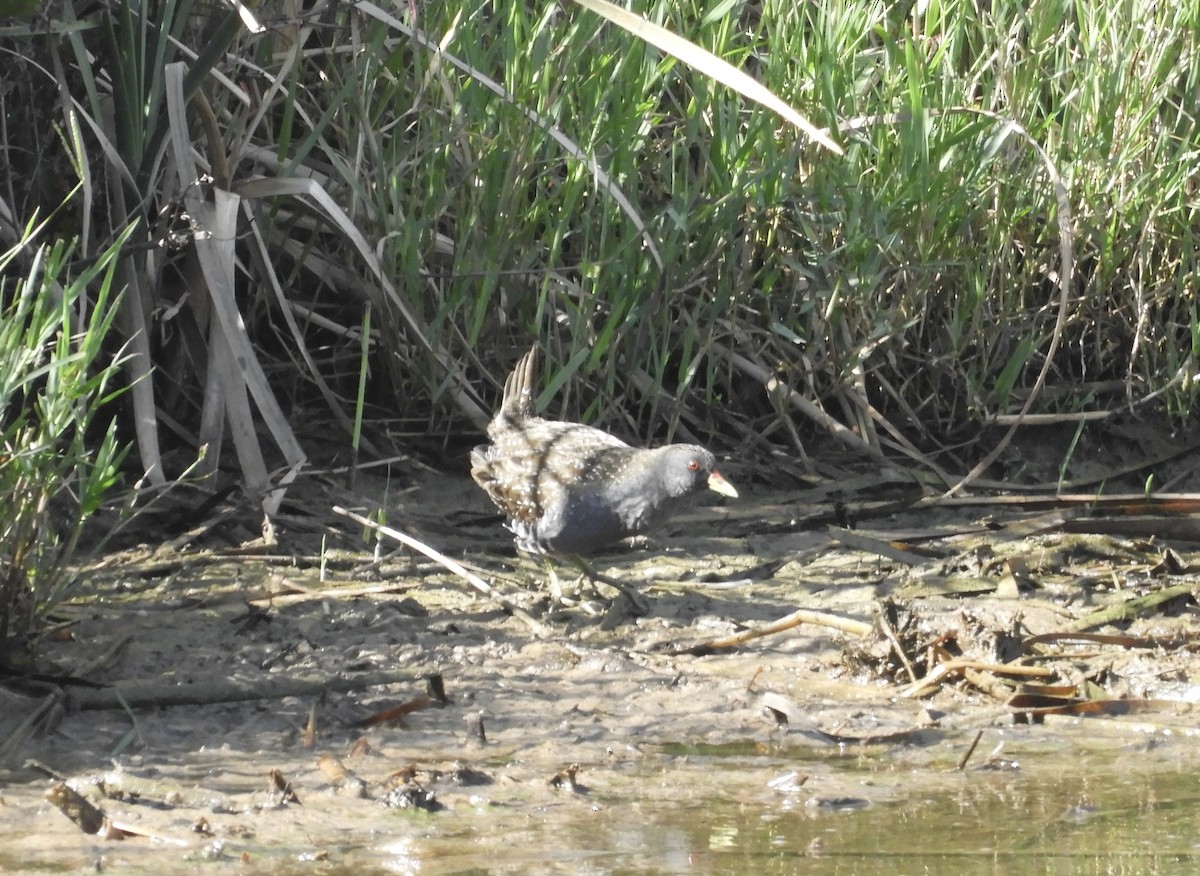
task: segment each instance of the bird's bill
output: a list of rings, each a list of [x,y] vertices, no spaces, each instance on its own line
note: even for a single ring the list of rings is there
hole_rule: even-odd
[[[708,488],[722,495],[732,498],[738,498],[738,492],[719,472],[714,470],[710,473],[707,483]]]

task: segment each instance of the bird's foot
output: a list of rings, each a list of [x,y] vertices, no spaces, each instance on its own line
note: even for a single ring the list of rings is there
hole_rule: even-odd
[[[619,589],[618,595],[611,601],[599,625],[602,630],[611,630],[634,618],[646,616],[649,612],[649,603],[640,593],[627,589]]]
[[[568,583],[559,577],[553,563],[547,560],[545,566],[548,591],[553,603],[570,608],[577,608],[594,615],[603,615],[602,628],[611,629],[630,618],[646,616],[650,611],[650,602],[632,586],[618,579],[598,573],[583,558],[571,557],[572,563],[582,572]]]
[[[547,562],[545,566],[547,592],[553,612],[557,609],[577,610],[594,617],[603,615],[609,609],[609,600],[604,598],[597,590],[593,582],[585,575],[581,574],[569,579],[559,578],[552,563]]]
[[[597,572],[584,564],[584,576],[591,584],[594,591],[603,599],[598,585],[602,584],[616,591],[618,595],[610,600],[610,608],[605,620],[616,611],[628,617],[642,617],[648,615],[650,611],[650,603],[637,589],[623,581]]]

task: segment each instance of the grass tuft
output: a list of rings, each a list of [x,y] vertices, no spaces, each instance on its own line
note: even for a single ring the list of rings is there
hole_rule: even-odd
[[[769,453],[824,434],[872,456],[899,455],[961,474],[990,449],[973,445],[992,423],[1026,412],[1162,411],[1178,426],[1195,422],[1200,143],[1193,98],[1200,84],[1200,12],[1192,5],[1119,0],[1095,6],[1070,2],[925,3],[651,2],[634,15],[600,0],[564,5],[338,3],[286,21],[258,8],[258,28],[220,4],[165,3],[152,21],[134,4],[104,4],[63,25],[63,40],[29,26],[8,28],[0,53],[15,119],[4,131],[15,221],[47,209],[58,167],[86,180],[85,208],[61,219],[61,237],[80,236],[87,257],[137,220],[146,223],[119,269],[134,291],[124,302],[142,467],[171,475],[155,442],[218,447],[220,434],[271,435],[243,478],[272,497],[266,473],[304,463],[287,411],[302,409],[313,428],[355,444],[366,420],[389,424],[398,443],[479,430],[512,362],[536,338],[547,349],[547,389],[557,388],[554,415],[592,420],[641,442],[693,436],[725,451]],[[219,225],[201,220],[216,191],[228,208]],[[239,355],[219,356],[218,325]],[[255,402],[221,409],[225,397]]]
[[[35,229],[29,228],[21,245],[0,255],[0,277],[18,277],[0,284],[0,506],[5,510],[0,516],[0,665],[18,666],[46,614],[75,591],[78,581],[71,569],[85,527],[119,479],[125,447],[119,442],[111,403],[121,391],[118,362],[105,353],[118,303],[113,284],[117,259],[124,241],[119,241],[83,270],[72,270],[72,248],[64,243],[34,246]],[[94,298],[86,294],[95,285]]]

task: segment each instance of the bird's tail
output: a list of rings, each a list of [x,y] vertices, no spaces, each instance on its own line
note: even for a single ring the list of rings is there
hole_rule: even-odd
[[[538,363],[538,349],[535,344],[518,362],[506,380],[500,414],[513,420],[535,417],[534,403],[537,379]]]

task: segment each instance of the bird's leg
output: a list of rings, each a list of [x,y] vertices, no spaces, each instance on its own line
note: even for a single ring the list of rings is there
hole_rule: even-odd
[[[548,557],[543,557],[543,566],[546,572],[548,588],[552,599],[556,602],[560,603],[564,603],[564,594],[562,586],[555,569],[554,562]]]
[[[648,602],[643,595],[630,585],[616,578],[598,573],[582,556],[572,555],[569,559],[582,571],[582,577],[587,579],[591,584],[594,591],[598,592],[597,583],[603,583],[617,590],[626,600],[634,617],[648,615],[650,607]]]
[[[635,588],[618,579],[599,573],[582,556],[570,555],[562,558],[581,572],[571,587],[564,587],[565,582],[558,576],[555,559],[551,556],[541,555],[542,566],[550,596],[557,603],[569,606],[575,604],[585,583],[596,597],[608,604],[609,615],[619,615],[623,617],[644,616],[649,613],[649,603]],[[610,599],[600,592],[599,583],[619,591],[617,599]]]
[[[572,582],[565,582],[557,575],[557,564],[553,558],[546,555],[541,555],[542,567],[548,591],[553,602],[566,606],[572,606],[578,601],[581,584],[585,576],[580,575]]]

